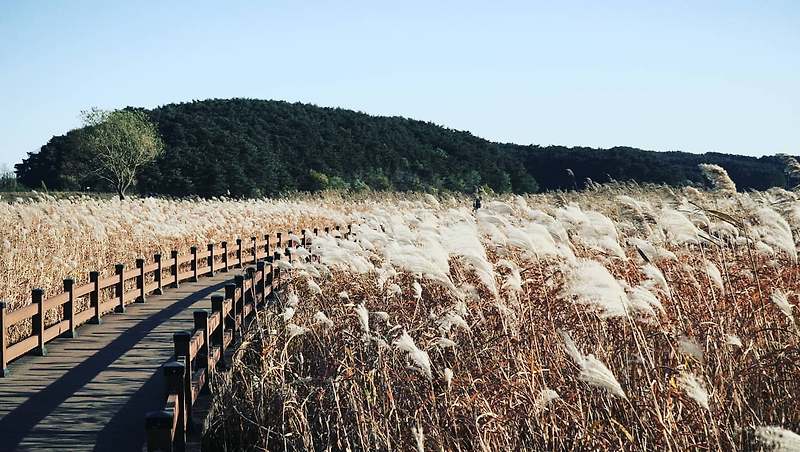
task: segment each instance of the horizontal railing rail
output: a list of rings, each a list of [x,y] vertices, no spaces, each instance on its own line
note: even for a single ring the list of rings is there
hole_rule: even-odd
[[[254,236],[247,241],[238,237],[234,242],[209,243],[201,253],[196,246],[191,247],[188,254],[182,254],[177,250],[172,250],[168,258],[160,254],[155,254],[150,262],[143,258],[137,259],[133,268],[128,268],[123,264],[114,265],[114,274],[101,278],[98,271],[89,272],[89,283],[76,286],[72,277],[63,280],[63,292],[45,298],[44,290],[35,287],[31,292],[31,304],[14,310],[8,310],[8,303],[0,300],[0,378],[9,375],[9,363],[25,354],[46,355],[46,344],[59,337],[74,338],[78,336],[77,328],[84,323],[99,324],[103,316],[109,312],[124,313],[127,305],[131,303],[145,303],[148,295],[153,294],[160,295],[168,287],[178,288],[183,281],[197,281],[199,277],[213,275],[218,271],[226,272],[233,268],[242,268],[248,264],[256,264],[270,255],[270,251],[305,244],[307,231],[303,229],[300,237],[289,231],[286,241],[280,231],[273,237],[266,233],[261,238]],[[9,329],[27,320],[32,321],[31,335],[10,344]],[[46,313],[60,307],[63,311],[52,325],[45,325]],[[89,298],[88,309],[76,311],[77,300]],[[103,296],[108,291],[114,291],[112,296]]]

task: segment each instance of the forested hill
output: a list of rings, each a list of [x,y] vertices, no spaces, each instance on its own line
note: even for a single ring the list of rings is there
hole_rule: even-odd
[[[678,152],[654,152],[624,147],[605,149],[528,146],[490,142],[463,131],[448,129],[431,123],[398,117],[377,117],[349,110],[278,101],[232,99],[170,104],[147,111],[161,132],[166,146],[166,154],[141,172],[136,189],[142,193],[210,196],[228,194],[235,196],[271,195],[292,190],[313,190],[325,188],[424,190],[435,188],[468,192],[483,184],[497,191],[527,192],[581,187],[587,178],[599,183],[611,179],[674,184],[703,183],[697,163],[717,163],[727,170],[740,189],[785,186],[784,165],[778,157],[757,158],[713,153],[700,155]],[[89,158],[79,146],[81,129],[54,138],[15,167],[20,181],[31,188],[64,189],[104,189],[102,181],[92,174]]]

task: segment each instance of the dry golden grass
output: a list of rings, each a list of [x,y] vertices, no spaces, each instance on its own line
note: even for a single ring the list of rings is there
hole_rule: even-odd
[[[263,238],[263,234],[317,227],[321,225],[343,224],[347,221],[346,210],[326,207],[324,202],[276,200],[241,201],[220,200],[200,201],[184,200],[136,199],[124,201],[79,197],[60,199],[40,194],[39,198],[10,203],[0,202],[0,256],[0,299],[10,302],[10,311],[31,302],[31,289],[38,287],[45,289],[45,298],[63,291],[63,279],[73,277],[77,285],[88,282],[88,272],[95,270],[100,271],[102,277],[112,274],[115,263],[123,263],[132,268],[136,258],[145,257],[149,263],[155,253],[161,253],[166,260],[172,249],[187,253],[193,244],[205,251],[205,245],[227,240],[231,249],[237,237],[249,242],[251,236]],[[11,329],[11,343],[30,335],[30,321]],[[54,310],[48,314],[48,324],[61,315]],[[87,300],[79,300],[79,310],[87,308]]]
[[[21,306],[28,302],[31,287],[44,287],[48,295],[60,290],[62,278],[72,276],[83,283],[89,270],[110,270],[113,264],[189,246],[329,223],[358,223],[349,240],[321,237],[310,246],[315,262],[297,264],[289,288],[257,316],[229,371],[214,382],[216,397],[203,440],[211,447],[240,450],[756,450],[772,446],[797,447],[800,428],[800,331],[797,324],[798,270],[795,241],[800,223],[800,203],[794,193],[779,190],[751,194],[712,193],[613,183],[582,192],[485,199],[483,210],[473,214],[465,197],[386,194],[347,196],[329,193],[276,201],[205,201],[50,199],[0,205],[0,229],[3,234],[0,297]]]
[[[385,212],[363,213],[364,224],[350,240],[311,245],[324,264],[299,264],[290,288],[259,314],[236,358],[232,370],[215,383],[218,391],[205,435],[207,445],[234,450],[755,450],[796,446],[800,427],[800,337],[795,314],[788,316],[771,299],[775,289],[786,291],[790,304],[797,304],[798,263],[763,234],[769,216],[757,210],[786,193],[742,195],[737,199],[702,193],[699,201],[729,213],[684,204],[682,195],[666,189],[616,185],[581,194],[558,194],[485,203],[487,211],[477,217],[481,240],[498,289],[494,294],[477,273],[473,258],[462,250],[446,249],[449,288],[435,274],[418,271],[396,245],[415,247],[420,258],[440,253],[435,242],[447,242],[453,223],[476,221],[468,211],[422,203],[384,202]],[[624,256],[616,256],[604,234],[575,223],[566,229],[570,248],[561,255],[532,254],[518,243],[499,218],[515,226],[543,220],[530,210],[543,209],[565,224],[557,209],[572,202],[604,213],[612,218]],[[604,287],[583,288],[600,301],[582,305],[571,280],[582,258],[601,263],[632,299],[634,288],[647,288],[661,306],[651,315],[638,311],[616,316],[604,315]],[[363,274],[329,257],[342,247],[369,259],[373,267]],[[694,221],[700,238],[691,243],[682,243],[673,210]],[[566,351],[563,331],[570,334],[583,361],[579,362]],[[737,221],[739,239],[719,232],[720,222]],[[623,207],[618,195],[628,195],[642,202],[639,212]],[[654,264],[664,279],[645,273],[646,259]],[[369,312],[368,333],[359,317],[359,305]],[[664,256],[656,257],[637,239],[645,240]],[[611,376],[600,373],[592,358],[606,367]],[[510,261],[519,266],[518,290]],[[409,347],[401,338],[405,331],[416,343]],[[416,300],[414,282],[422,284],[422,296]],[[719,282],[708,268],[710,263],[721,272]],[[425,355],[431,368],[430,379],[425,372]],[[388,230],[381,242],[379,223]],[[614,395],[614,382],[625,395]]]

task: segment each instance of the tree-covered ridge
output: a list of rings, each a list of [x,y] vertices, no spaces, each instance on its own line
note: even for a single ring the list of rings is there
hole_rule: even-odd
[[[165,105],[146,112],[158,127],[165,145],[164,155],[141,171],[136,188],[142,193],[211,196],[229,194],[233,196],[255,196],[289,191],[328,188],[419,190],[439,189],[469,191],[483,184],[497,191],[527,192],[582,187],[587,181],[629,180],[670,184],[705,183],[696,164],[714,163],[725,167],[740,189],[759,189],[785,185],[784,163],[777,157],[751,157],[711,153],[699,155],[680,152],[654,152],[624,147],[606,149],[528,146],[490,142],[466,132],[406,118],[373,116],[345,109],[320,107],[307,104],[248,99],[210,100]],[[15,167],[19,178],[26,186],[65,190],[109,188],[93,174],[89,157],[81,146],[82,129],[77,129],[56,137]]]

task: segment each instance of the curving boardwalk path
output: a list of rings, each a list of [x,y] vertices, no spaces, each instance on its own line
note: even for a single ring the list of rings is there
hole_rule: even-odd
[[[144,419],[146,412],[163,408],[164,381],[159,368],[173,356],[173,333],[193,328],[193,309],[210,309],[210,295],[224,292],[224,286],[235,274],[231,272],[203,278],[195,283],[184,282],[178,289],[169,289],[161,296],[149,296],[145,304],[129,304],[125,314],[113,314],[102,317],[102,325],[85,325],[79,328],[77,339],[57,339],[47,345],[48,356],[25,356],[10,365],[11,376],[0,379],[0,451],[23,450],[54,450],[141,451],[145,445]]]

